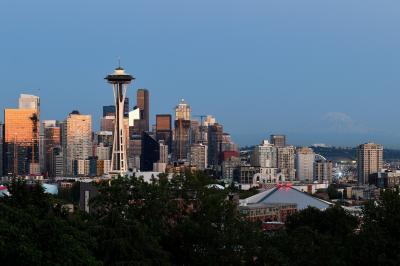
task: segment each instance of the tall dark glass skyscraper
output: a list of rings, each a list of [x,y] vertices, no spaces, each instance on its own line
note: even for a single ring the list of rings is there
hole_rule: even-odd
[[[148,132],[143,132],[142,137],[142,150],[140,162],[141,166],[141,171],[153,171],[153,164],[159,161],[160,157],[160,146],[157,140]]]
[[[223,137],[223,126],[218,124],[219,123],[215,123],[214,125],[209,126],[208,131],[208,165],[211,166],[215,167],[219,165],[219,156],[222,149],[221,149]]]
[[[116,105],[111,105],[107,106],[103,106],[103,117],[110,116],[115,116],[116,111],[115,106]],[[124,103],[124,117],[128,117],[129,115],[130,106],[129,103],[129,98],[125,98]]]
[[[115,106],[113,105],[109,105],[111,106],[103,106],[103,117],[110,116],[115,116]]]
[[[129,102],[129,98],[126,97],[124,101],[124,117],[129,117],[130,106]]]

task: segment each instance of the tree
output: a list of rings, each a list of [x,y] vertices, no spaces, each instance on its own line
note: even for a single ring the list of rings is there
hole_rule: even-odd
[[[91,251],[94,245],[93,239],[83,230],[77,226],[77,220],[72,223],[69,216],[65,214],[45,192],[40,184],[27,185],[25,181],[16,179],[9,185],[10,197],[0,198],[0,260],[3,265],[99,265],[99,261],[96,260]],[[85,228],[83,222],[79,221],[81,228]]]
[[[400,265],[400,256],[399,252],[400,248],[400,230],[399,226],[400,222],[400,200],[399,189],[387,190],[382,193],[378,201],[371,201],[364,206],[363,213],[363,222],[359,236],[354,238],[354,243],[353,245],[357,247],[354,251],[352,256],[354,263],[362,264],[387,265]]]
[[[336,199],[341,198],[342,195],[341,194],[337,189],[335,185],[334,184],[330,184],[327,189],[327,194],[328,192],[329,199]]]

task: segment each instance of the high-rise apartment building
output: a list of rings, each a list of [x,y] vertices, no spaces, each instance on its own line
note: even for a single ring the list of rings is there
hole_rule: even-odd
[[[277,148],[267,140],[265,140],[259,145],[255,146],[252,157],[252,166],[256,166],[264,168],[277,168]]]
[[[368,184],[369,176],[372,174],[377,173],[381,171],[383,167],[383,146],[378,144],[372,143],[367,143],[358,146],[357,151],[357,161],[358,179],[359,185]]]
[[[313,170],[314,176],[314,181],[332,183],[333,171],[333,165],[332,161],[325,160],[321,159],[314,161],[314,172]]]
[[[276,147],[280,148],[281,147],[285,147],[286,145],[286,135],[271,135],[270,138],[271,145],[272,144]]]
[[[302,181],[308,182],[312,182],[314,176],[313,172],[314,168],[315,155],[314,151],[310,148],[306,147],[302,147],[297,150],[296,155],[296,172],[297,180]]]
[[[64,172],[68,175],[73,175],[77,173],[77,172],[82,173],[82,170],[77,171],[77,169],[74,169],[74,162],[80,161],[80,165],[82,160],[87,160],[92,154],[92,119],[90,115],[82,115],[77,111],[73,111],[67,118],[63,124],[63,140],[64,162],[65,170]]]
[[[278,171],[282,174],[284,175],[286,180],[295,180],[296,174],[295,157],[296,159],[296,150],[294,146],[287,146],[285,147],[278,147],[277,149],[278,153],[277,162]]]
[[[138,89],[137,92],[137,108],[139,108],[140,112],[140,119],[144,121],[143,123],[144,129],[143,127],[143,131],[149,131],[149,125],[150,119],[149,121],[150,114],[149,91],[146,89]]]
[[[205,145],[201,143],[191,144],[190,155],[190,165],[196,167],[198,171],[199,170],[203,171],[203,170],[207,169],[208,153],[208,147]]]

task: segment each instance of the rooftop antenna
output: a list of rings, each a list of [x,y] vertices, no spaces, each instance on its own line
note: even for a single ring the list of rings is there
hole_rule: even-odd
[[[118,68],[121,68],[121,61],[120,63],[121,60],[119,56],[118,59]]]

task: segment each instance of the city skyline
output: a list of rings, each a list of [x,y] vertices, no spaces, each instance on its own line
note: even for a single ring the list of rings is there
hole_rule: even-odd
[[[91,4],[76,1],[60,6],[49,1],[25,2],[26,8],[20,12],[18,7],[24,0],[0,5],[0,22],[8,27],[0,28],[7,41],[2,43],[3,57],[0,67],[2,85],[0,103],[2,109],[14,107],[20,93],[39,95],[42,101],[41,118],[62,120],[74,109],[93,116],[94,128],[98,128],[102,105],[112,104],[110,91],[103,78],[120,56],[122,64],[138,79],[128,95],[134,102],[134,91],[144,87],[151,92],[151,122],[154,123],[156,114],[172,114],[174,107],[182,97],[191,105],[194,114],[212,114],[241,146],[256,144],[271,134],[286,134],[290,144],[307,145],[318,143],[347,146],[373,141],[390,148],[399,148],[399,129],[395,122],[397,117],[392,110],[399,95],[397,87],[400,82],[396,69],[400,69],[397,30],[399,20],[394,3],[366,1],[342,1],[326,5],[314,0],[301,1],[273,2],[257,1],[247,4],[236,1],[222,1],[217,4],[207,1],[191,4],[173,0],[167,4],[160,1],[134,3],[116,2],[125,5],[121,20],[115,21],[108,15],[107,1],[96,1],[98,8],[91,14]],[[157,16],[145,17],[150,11]]]

